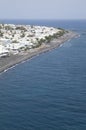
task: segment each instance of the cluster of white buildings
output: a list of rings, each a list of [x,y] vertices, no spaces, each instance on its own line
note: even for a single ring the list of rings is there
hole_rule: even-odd
[[[10,54],[10,53],[14,54],[16,53],[14,52],[19,53],[19,51],[23,48],[29,47],[28,48],[30,49],[37,44],[38,40],[43,39],[45,39],[46,36],[53,36],[51,35],[55,34],[61,30],[51,27],[39,26],[23,25],[6,24],[0,24],[0,57],[3,56]]]

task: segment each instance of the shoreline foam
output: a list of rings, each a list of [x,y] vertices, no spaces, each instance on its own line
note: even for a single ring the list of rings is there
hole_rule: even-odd
[[[11,55],[10,57],[2,58],[0,60],[0,73],[8,71],[9,69],[15,67],[17,64],[22,63],[23,63],[28,60],[31,59],[36,56],[41,55],[39,54],[44,53],[56,48],[60,46],[65,42],[77,36],[77,34],[73,32],[69,31],[69,32],[65,34],[57,39],[54,40],[49,43],[45,43],[40,46],[40,47],[30,50],[28,50],[28,51],[23,53],[23,55],[17,54],[19,55]]]

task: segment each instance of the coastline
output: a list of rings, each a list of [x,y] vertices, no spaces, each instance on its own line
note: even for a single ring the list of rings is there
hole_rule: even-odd
[[[22,62],[32,58],[33,57],[38,55],[42,53],[44,53],[53,49],[57,48],[58,47],[65,42],[77,36],[78,35],[74,32],[70,31],[69,32],[65,34],[57,39],[52,40],[50,43],[43,43],[40,47],[32,49],[22,53],[14,55],[8,56],[10,57],[0,58],[0,73],[4,72],[10,68],[11,68],[17,64],[18,64]]]

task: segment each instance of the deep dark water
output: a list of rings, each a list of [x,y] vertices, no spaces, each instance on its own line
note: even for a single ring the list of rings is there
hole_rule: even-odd
[[[56,49],[40,55],[40,56],[34,58],[25,62],[25,63],[21,64],[10,70],[0,75],[0,130],[81,130],[85,130],[86,128],[86,21],[50,21],[40,22],[39,20],[38,24],[43,25],[43,23],[50,26],[50,25],[55,26],[60,26],[65,28],[74,30],[80,34],[80,37],[76,38],[64,43],[63,46],[60,47]],[[25,22],[29,23],[29,21]]]

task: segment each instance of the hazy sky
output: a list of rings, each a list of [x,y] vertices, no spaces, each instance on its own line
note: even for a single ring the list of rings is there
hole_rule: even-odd
[[[0,0],[0,19],[86,19],[86,0]]]

